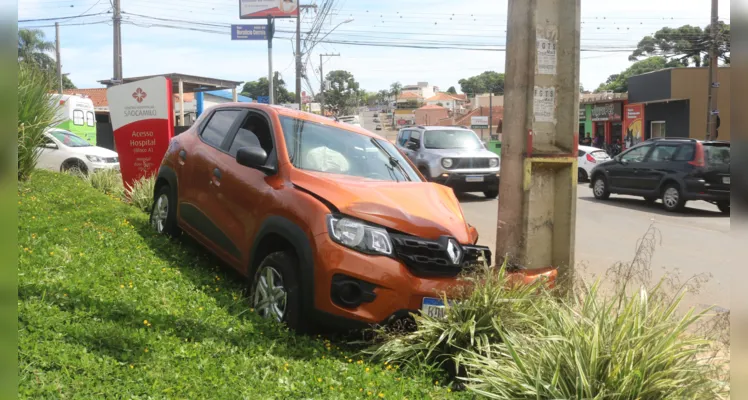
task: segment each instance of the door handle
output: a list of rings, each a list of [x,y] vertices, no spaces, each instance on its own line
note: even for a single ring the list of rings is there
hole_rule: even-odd
[[[214,177],[218,180],[220,180],[222,175],[220,170],[217,168],[216,167],[213,171],[213,173]]]

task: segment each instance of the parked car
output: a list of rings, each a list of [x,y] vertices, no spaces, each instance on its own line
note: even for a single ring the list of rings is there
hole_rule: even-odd
[[[611,160],[600,164],[591,171],[591,185],[595,198],[603,200],[608,198],[611,193],[643,196],[645,200],[652,203],[661,198],[665,209],[669,211],[677,211],[682,209],[689,200],[703,200],[716,204],[723,213],[730,214],[730,143],[722,141],[704,141],[682,138],[659,138],[645,141],[618,155]]]
[[[373,122],[377,123],[381,122],[379,118],[375,118],[374,117]]]
[[[578,181],[581,182],[588,180],[592,169],[600,163],[610,160],[610,156],[603,150],[595,147],[579,145],[578,148]]]
[[[380,131],[378,130],[382,130],[382,126],[381,124],[377,124],[375,128],[375,130]]]
[[[492,261],[489,248],[476,245],[479,233],[465,221],[460,205],[451,189],[424,181],[413,165],[390,142],[366,130],[309,113],[255,103],[236,103],[214,106],[183,133],[171,139],[155,182],[151,223],[158,232],[176,237],[184,231],[249,279],[249,304],[262,316],[285,322],[291,327],[302,330],[314,323],[353,328],[391,322],[420,310],[435,316],[444,312],[444,306],[436,293],[458,284],[458,274],[475,263]]]
[[[40,152],[36,167],[56,171],[65,171],[77,169],[86,174],[105,169],[114,169],[119,170],[120,166],[117,152],[105,148],[92,145],[87,141],[71,132],[61,129],[51,129],[44,133],[43,144],[38,148]]]
[[[457,192],[483,192],[487,198],[497,198],[499,191],[500,167],[500,158],[494,153],[486,149],[476,134],[472,130],[462,127],[432,126],[417,126],[401,129],[398,134],[396,144],[412,161],[426,179],[451,187]]]

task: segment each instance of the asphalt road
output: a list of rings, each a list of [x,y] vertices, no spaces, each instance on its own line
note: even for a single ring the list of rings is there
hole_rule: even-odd
[[[657,280],[666,273],[676,273],[682,282],[698,275],[710,274],[709,278],[701,287],[698,294],[687,296],[684,305],[716,305],[725,309],[729,308],[730,288],[729,263],[732,250],[730,242],[730,218],[720,213],[715,205],[700,201],[689,202],[683,213],[669,213],[663,210],[660,200],[653,205],[647,205],[641,198],[613,195],[606,201],[597,201],[586,183],[579,183],[577,191],[575,254],[577,270],[589,277],[603,276],[608,269],[617,262],[626,262],[633,259],[638,241],[652,225],[657,229],[661,240],[653,255],[651,264],[653,280]],[[459,195],[466,219],[479,230],[480,235],[479,244],[488,246],[495,251],[496,231],[499,199],[488,200],[479,193]],[[362,127],[390,139],[395,139],[396,131],[376,131],[372,112],[367,111],[360,114]]]

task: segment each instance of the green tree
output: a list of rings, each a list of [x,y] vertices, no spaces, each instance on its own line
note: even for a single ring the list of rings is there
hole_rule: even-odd
[[[638,44],[636,49],[629,57],[629,61],[637,61],[644,57],[659,56],[665,57],[669,61],[676,61],[685,66],[697,66],[708,65],[709,55],[713,41],[711,25],[703,29],[697,26],[685,25],[678,28],[665,27],[659,30],[652,36],[645,36]],[[719,58],[726,64],[730,64],[730,25],[720,21],[716,26],[717,32],[716,40]]]
[[[628,78],[633,76],[655,71],[666,68],[680,67],[684,66],[677,60],[672,60],[668,61],[665,57],[659,56],[655,56],[634,63],[630,67],[618,74],[610,75],[607,80],[598,87],[594,92],[611,91],[617,93],[623,93],[628,91]]]
[[[339,115],[345,115],[352,112],[352,105],[356,104],[355,100],[360,90],[359,83],[355,81],[354,77],[350,72],[342,70],[335,70],[327,73],[326,80],[330,82],[330,89],[325,91],[325,108],[331,110]]]
[[[395,99],[395,101],[400,94],[402,90],[402,84],[398,81],[399,82],[395,82],[390,85],[390,93]]]
[[[388,101],[391,95],[389,90],[380,90],[377,94],[377,100],[379,104],[387,104]]]
[[[454,86],[450,86],[447,90],[447,93],[452,94],[457,94],[456,88]]]
[[[52,82],[56,82],[56,62],[49,53],[55,51],[55,45],[50,41],[46,41],[43,31],[36,29],[18,29],[18,61],[36,65],[40,71],[51,74],[50,78]],[[63,89],[78,89],[67,76],[63,75],[62,78]],[[53,84],[52,89],[57,90],[58,84]]]
[[[246,82],[241,90],[241,94],[256,100],[260,96],[269,96],[269,86],[267,77],[261,77],[255,81]],[[279,73],[276,72],[273,83],[274,84],[275,100],[276,103],[290,103],[295,101],[295,93],[287,90],[285,81],[280,77]]]
[[[470,95],[474,95],[484,93],[491,93],[497,95],[504,95],[504,88],[505,74],[492,71],[486,71],[478,75],[464,79],[460,79],[458,82],[461,87],[462,92]]]

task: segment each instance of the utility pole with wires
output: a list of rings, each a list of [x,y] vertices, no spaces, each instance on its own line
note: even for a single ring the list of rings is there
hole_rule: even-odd
[[[120,0],[112,0],[112,11],[113,33],[113,84],[117,85],[122,83],[123,76],[122,67],[121,31],[121,17]]]
[[[718,14],[718,0],[712,0],[711,15],[711,39],[709,69],[708,106],[707,113],[707,125],[706,140],[717,140],[717,119],[719,114],[718,105],[718,90],[719,86],[718,77],[718,39],[719,35]]]
[[[55,46],[56,64],[57,76],[58,90],[59,94],[63,94],[63,79],[61,63],[60,44],[60,31],[59,22],[55,22]]]
[[[321,83],[320,92],[320,97],[321,101],[320,105],[321,111],[321,115],[324,116],[325,114],[325,101],[324,97],[325,87],[325,82],[323,68],[323,57],[331,57],[340,56],[339,53],[330,54],[324,53],[326,54],[320,54],[320,64],[319,68],[320,72],[320,85]]]
[[[301,42],[301,21],[302,11],[306,9],[316,9],[318,5],[303,5],[299,4],[299,12],[297,17],[296,32],[296,50],[295,59],[296,67],[295,90],[295,100],[299,105],[300,109],[302,108],[301,103],[302,102],[301,95],[301,81],[303,73]]]

